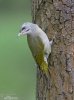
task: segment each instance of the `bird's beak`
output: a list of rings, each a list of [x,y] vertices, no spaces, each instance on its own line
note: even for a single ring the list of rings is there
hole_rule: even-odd
[[[17,36],[17,37],[21,36],[21,34],[20,32]]]

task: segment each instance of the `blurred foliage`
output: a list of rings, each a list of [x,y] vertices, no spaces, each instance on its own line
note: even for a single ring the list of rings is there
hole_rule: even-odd
[[[31,12],[30,1],[28,0],[0,0],[0,100],[5,100],[3,99],[5,95],[10,95],[15,94],[19,99],[17,100],[35,100],[35,67],[34,61],[28,46],[26,36],[22,36],[18,38],[16,38],[17,34],[18,34],[20,25],[24,22],[29,21],[31,22]]]
[[[23,12],[23,11],[27,13],[27,12],[30,12],[30,0],[20,0],[18,1],[18,0],[0,0],[0,11],[5,11],[6,12],[7,11],[13,12],[16,11],[20,13],[20,12]],[[22,10],[24,10],[22,11]],[[19,11],[21,11],[19,12]]]

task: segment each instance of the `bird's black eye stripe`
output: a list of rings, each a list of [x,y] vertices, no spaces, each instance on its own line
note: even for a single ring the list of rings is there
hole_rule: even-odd
[[[23,27],[22,30],[26,29],[26,27]]]

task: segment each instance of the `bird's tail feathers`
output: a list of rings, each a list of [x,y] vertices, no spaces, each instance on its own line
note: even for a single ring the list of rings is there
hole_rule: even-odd
[[[44,61],[41,66],[41,69],[43,73],[46,78],[47,83],[48,85],[48,90],[50,87],[50,75],[47,63]]]
[[[48,70],[48,67],[46,61],[42,61],[44,62],[41,64],[41,70],[43,71]]]

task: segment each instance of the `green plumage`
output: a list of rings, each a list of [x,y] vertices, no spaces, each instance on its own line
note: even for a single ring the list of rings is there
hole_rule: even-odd
[[[27,38],[29,47],[36,62],[40,67],[42,63],[44,60],[44,46],[40,38],[41,37],[34,37],[34,38],[28,35]]]
[[[27,35],[27,39],[29,47],[35,60],[37,64],[40,68],[46,77],[48,82],[47,81],[48,85],[48,89],[50,86],[49,73],[48,66],[46,62],[45,60],[44,62],[44,46],[40,38],[41,37],[34,37],[34,38],[29,35]]]

